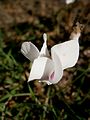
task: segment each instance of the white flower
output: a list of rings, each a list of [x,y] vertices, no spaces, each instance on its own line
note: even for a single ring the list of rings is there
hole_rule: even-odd
[[[75,2],[75,0],[66,0],[66,4],[69,4]]]
[[[37,79],[40,81],[38,82],[45,82],[49,85],[51,84],[55,84],[59,82],[63,75],[63,70],[70,67],[73,67],[76,63],[78,59],[79,55],[79,45],[78,41],[80,34],[81,33],[75,33],[71,35],[72,39],[66,42],[59,44],[56,45],[51,48],[51,55],[50,57],[49,52],[47,48],[47,35],[44,33],[43,35],[44,43],[42,47],[40,53],[38,49],[33,43],[29,42],[24,42],[21,47],[21,51],[24,56],[28,58],[31,62],[33,62],[31,70],[28,81],[31,81]]]

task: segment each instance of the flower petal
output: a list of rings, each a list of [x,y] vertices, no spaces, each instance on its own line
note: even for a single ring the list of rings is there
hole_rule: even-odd
[[[51,51],[52,57],[54,64],[54,70],[50,73],[49,78],[49,82],[53,84],[55,84],[59,82],[63,75],[63,72],[61,62],[59,58],[55,52],[53,51]]]
[[[33,43],[29,42],[24,42],[23,44],[22,42],[21,50],[22,54],[31,61],[32,61],[39,56],[39,51],[35,45]]]
[[[78,59],[79,55],[79,45],[78,40],[71,40],[66,42],[53,46],[51,50],[52,51],[54,51],[57,55],[61,61],[62,67],[64,69],[71,67],[73,67],[76,63]]]
[[[66,0],[66,4],[69,4],[75,2],[75,0]]]
[[[44,42],[39,55],[40,57],[44,56],[42,57],[49,57],[49,55],[50,57],[49,52],[47,48],[47,36],[45,32],[43,35]]]
[[[38,57],[38,58],[34,60],[31,70],[30,75],[28,81],[31,81],[35,79],[39,79],[42,83],[43,80],[48,81],[50,72],[52,71],[54,67],[53,66],[53,61],[51,59],[44,57]]]

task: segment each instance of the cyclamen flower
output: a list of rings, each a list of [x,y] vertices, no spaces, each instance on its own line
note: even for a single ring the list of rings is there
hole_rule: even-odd
[[[45,82],[49,85],[51,84],[55,84],[59,82],[63,75],[63,70],[70,67],[73,67],[76,63],[78,59],[79,55],[79,44],[78,40],[80,36],[80,31],[76,32],[74,31],[71,35],[71,39],[69,41],[61,43],[61,44],[54,45],[51,49],[51,57],[47,48],[47,36],[44,32],[43,36],[44,42],[40,52],[38,49],[33,43],[29,42],[24,42],[21,47],[21,50],[22,54],[32,62],[32,65],[29,77],[28,82],[36,79],[40,81],[38,82]]]
[[[71,4],[72,3],[76,1],[74,0],[66,0],[66,4]]]

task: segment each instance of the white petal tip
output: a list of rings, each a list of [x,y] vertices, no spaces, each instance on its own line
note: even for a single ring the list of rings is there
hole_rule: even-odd
[[[28,80],[27,82],[34,81],[32,80]]]
[[[47,34],[45,33],[44,32],[43,37],[43,38],[46,43],[47,39]]]

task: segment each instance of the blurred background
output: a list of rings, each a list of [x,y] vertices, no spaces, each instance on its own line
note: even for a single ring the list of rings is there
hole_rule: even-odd
[[[0,120],[90,120],[90,0],[77,0],[73,3],[67,4],[65,0],[0,0]],[[68,40],[71,33],[76,22],[79,22],[85,26],[83,30],[79,40],[80,46],[80,55],[77,64],[72,68],[65,70],[63,77],[58,84],[49,86],[44,83],[40,83],[36,80],[29,83],[27,83],[28,78],[31,66],[30,61],[23,56],[20,51],[21,45],[24,41],[30,41],[36,45],[40,49],[43,43],[42,35],[45,31],[48,35],[48,46],[49,50],[54,45]]]

